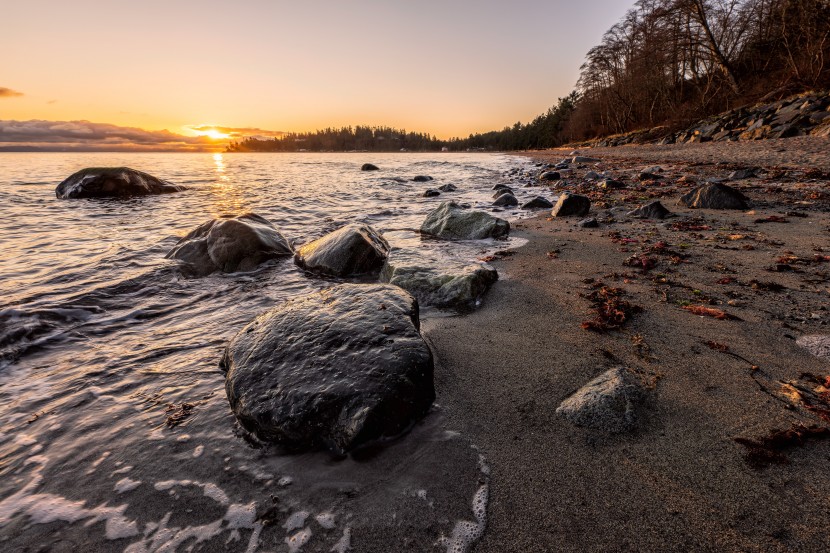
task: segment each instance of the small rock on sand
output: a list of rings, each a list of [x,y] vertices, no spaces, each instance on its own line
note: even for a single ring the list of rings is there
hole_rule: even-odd
[[[552,211],[552,216],[556,217],[571,216],[583,216],[587,215],[590,209],[591,202],[589,198],[585,196],[565,192],[560,196],[558,201]]]
[[[708,183],[694,189],[680,198],[679,203],[690,208],[719,209],[732,209],[743,210],[748,209],[748,198],[739,191],[727,185],[719,183]]]
[[[830,335],[804,335],[796,340],[796,344],[807,350],[808,352],[817,357],[830,360]]]
[[[662,219],[675,216],[659,201],[654,201],[648,204],[643,205],[628,213],[628,215],[635,218],[650,219]]]
[[[646,396],[646,391],[640,378],[623,366],[607,371],[588,383],[571,396],[564,400],[556,410],[557,414],[577,425],[613,433],[627,432],[636,428],[639,422],[637,411]]]

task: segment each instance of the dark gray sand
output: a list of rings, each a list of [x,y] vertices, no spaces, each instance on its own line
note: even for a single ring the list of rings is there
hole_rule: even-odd
[[[819,396],[807,396],[813,410],[786,383],[821,394],[822,388],[803,373],[824,377],[830,374],[830,362],[812,356],[795,342],[803,335],[830,334],[830,182],[808,169],[828,166],[828,140],[811,142],[808,165],[789,164],[791,171],[733,183],[755,202],[751,211],[690,210],[674,203],[695,181],[726,176],[732,168],[716,163],[749,160],[756,166],[780,165],[779,159],[758,164],[757,144],[731,145],[731,152],[746,150],[746,156],[712,161],[696,158],[700,149],[673,148],[661,183],[640,185],[632,181],[645,158],[650,164],[667,162],[646,146],[647,156],[638,156],[635,148],[612,149],[625,159],[611,159],[606,150],[581,151],[605,161],[585,169],[608,170],[629,183],[629,189],[595,193],[591,214],[600,220],[600,229],[579,229],[576,218],[540,217],[515,224],[513,234],[529,239],[527,245],[493,262],[502,276],[477,311],[466,316],[427,320],[422,328],[436,355],[436,388],[450,422],[482,449],[492,471],[487,532],[474,549],[478,553],[565,551],[825,551],[830,550],[830,440],[808,438],[771,456],[772,463],[746,456],[749,450],[735,438],[760,439],[775,430],[830,426]],[[554,413],[560,402],[596,376],[619,365],[631,368],[654,386],[639,427],[634,433],[611,435],[573,425]],[[625,300],[642,308],[618,329],[599,333],[580,326],[592,317],[590,300],[580,297],[602,286],[622,288]],[[624,213],[656,197],[680,217],[657,222],[629,219]],[[721,319],[688,311],[700,306],[734,317]],[[537,157],[558,161],[569,152],[554,151]],[[580,185],[579,170],[570,183],[592,192],[596,185]],[[795,150],[800,142],[779,141]]]

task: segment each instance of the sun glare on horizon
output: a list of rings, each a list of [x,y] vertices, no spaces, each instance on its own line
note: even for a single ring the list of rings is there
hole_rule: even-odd
[[[222,140],[230,138],[230,135],[222,132],[216,129],[199,129],[201,130],[190,129],[198,136],[204,136],[213,140]]]

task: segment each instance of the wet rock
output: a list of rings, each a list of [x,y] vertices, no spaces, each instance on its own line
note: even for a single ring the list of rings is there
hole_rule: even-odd
[[[601,182],[598,185],[600,188],[608,190],[613,189],[621,189],[626,187],[626,183],[613,179],[606,179]]]
[[[583,216],[587,215],[590,209],[591,202],[589,198],[585,196],[565,192],[559,196],[558,201],[552,211],[552,216],[556,217],[571,216]]]
[[[520,208],[524,210],[539,209],[549,209],[553,207],[553,203],[541,196],[538,196],[524,203]]]
[[[464,209],[455,202],[448,201],[442,203],[438,208],[428,214],[420,229],[421,233],[447,239],[478,239],[507,237],[511,226],[506,220],[495,217],[482,211]]]
[[[651,219],[663,219],[674,216],[660,201],[654,201],[648,204],[642,205],[627,214],[633,218]]]
[[[120,198],[171,193],[186,190],[185,187],[175,185],[146,173],[126,167],[98,167],[83,169],[73,174],[60,183],[56,189],[56,197],[60,199],[91,198]]]
[[[440,191],[433,189],[426,189],[422,194],[423,197],[435,197],[441,195]]]
[[[494,194],[492,196],[493,199],[496,199],[501,196],[507,194],[512,194],[513,190],[509,188],[505,187],[506,188],[501,188],[496,190]]]
[[[340,454],[375,439],[398,435],[427,413],[434,398],[432,354],[419,333],[418,302],[410,295],[397,286],[345,284],[287,301],[257,317],[231,340],[219,365],[226,374],[225,388],[231,408],[242,427],[262,441],[275,442],[299,449],[326,447]]]
[[[513,194],[508,192],[498,196],[493,203],[493,205],[503,207],[510,207],[518,205],[518,200]]]
[[[430,176],[422,175],[418,175],[411,179],[415,182],[426,182],[431,181],[434,179]]]
[[[340,277],[374,272],[380,269],[389,253],[389,245],[382,235],[370,226],[363,224],[350,224],[298,248],[294,260],[297,265],[309,271]]]
[[[361,166],[361,171],[375,171],[380,169],[375,165],[370,163],[366,163]]]
[[[421,306],[431,306],[464,310],[472,309],[478,300],[498,278],[497,270],[485,263],[470,263],[448,259],[446,257],[431,259],[420,254],[403,250],[394,250],[387,260],[380,274],[380,280],[401,287],[415,297]]]
[[[547,171],[540,174],[539,180],[544,181],[557,181],[561,179],[561,174],[557,171]]]
[[[639,422],[638,411],[647,395],[641,379],[627,369],[622,367],[607,371],[588,383],[571,396],[562,402],[555,412],[576,425],[612,433],[628,432],[635,429]]]
[[[598,228],[599,224],[596,218],[592,217],[578,221],[577,225],[581,228]]]
[[[167,253],[166,258],[179,260],[184,263],[188,270],[198,275],[205,275],[216,271],[231,272],[252,270],[265,261],[283,256],[291,256],[294,252],[288,241],[267,219],[252,213],[237,216],[227,215],[209,221],[199,226],[184,237]]]
[[[808,352],[817,357],[830,360],[830,335],[805,335],[800,337],[796,340],[796,344],[803,348],[805,348]]]
[[[575,164],[584,163],[596,163],[601,161],[600,159],[591,157],[583,156],[575,156],[571,159],[571,163]]]
[[[718,183],[708,183],[694,189],[680,198],[679,203],[691,208],[718,209],[738,209],[743,210],[748,209],[748,198],[737,190],[724,184]]]
[[[438,190],[442,192],[453,192],[457,190],[456,186],[450,183],[438,187]]]
[[[491,190],[496,191],[503,189],[512,190],[508,185],[501,183],[494,185]]]

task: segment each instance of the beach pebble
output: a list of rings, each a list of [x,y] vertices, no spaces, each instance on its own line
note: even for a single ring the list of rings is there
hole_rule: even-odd
[[[225,387],[231,408],[241,426],[260,440],[278,442],[301,450],[323,446],[343,454],[359,445],[381,437],[398,435],[427,413],[434,399],[432,354],[419,333],[418,303],[411,295],[397,286],[372,284],[344,284],[285,301],[254,319],[230,341],[219,365],[226,375]]]

